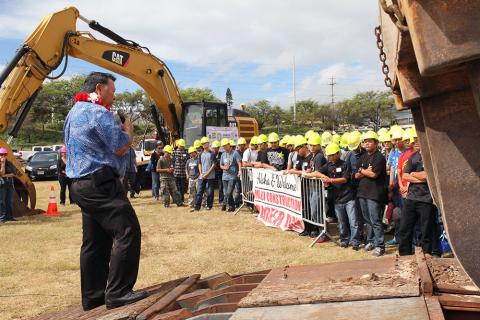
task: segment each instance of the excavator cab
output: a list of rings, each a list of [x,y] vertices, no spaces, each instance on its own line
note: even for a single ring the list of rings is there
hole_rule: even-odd
[[[184,120],[180,132],[181,136],[186,140],[186,145],[193,145],[194,141],[201,138],[202,136],[206,136],[207,132],[207,126],[220,127],[224,127],[228,126],[227,103],[215,102],[199,101],[201,102],[183,102],[183,108],[182,117]]]

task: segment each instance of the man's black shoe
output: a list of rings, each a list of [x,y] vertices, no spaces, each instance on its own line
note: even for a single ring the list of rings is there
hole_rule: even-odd
[[[18,221],[18,220],[12,217],[13,218],[9,218],[8,221]]]
[[[348,243],[342,242],[340,246],[342,248],[347,248],[348,247]]]
[[[234,212],[235,210],[235,208],[234,207],[230,207],[228,210],[228,212]]]
[[[359,251],[359,245],[352,245],[352,250],[357,251]]]
[[[303,231],[297,235],[301,236],[307,236],[311,233],[305,230]]]
[[[310,233],[310,237],[315,238],[319,236],[320,235],[319,231],[315,230]]]
[[[226,205],[222,205],[221,211],[226,211]]]
[[[85,305],[82,305],[84,311],[88,311],[96,308],[105,304],[106,303],[102,300],[98,300],[93,301],[89,301],[91,302]]]
[[[149,296],[148,292],[146,291],[135,292],[131,291],[122,297],[114,299],[107,299],[105,300],[106,308],[109,309],[117,308],[126,305],[134,303],[145,298]]]

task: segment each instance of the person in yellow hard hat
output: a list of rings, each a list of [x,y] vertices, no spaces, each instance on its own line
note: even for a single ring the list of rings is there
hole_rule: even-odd
[[[328,163],[323,166],[319,171],[305,174],[306,177],[314,177],[321,178],[326,185],[330,185],[333,189],[334,206],[336,215],[338,220],[338,224],[340,239],[340,244],[342,248],[347,248],[351,243],[353,251],[358,251],[360,243],[360,235],[358,227],[358,215],[356,211],[355,196],[353,188],[349,181],[351,177],[350,166],[344,161],[340,159],[341,151],[340,147],[336,143],[330,142],[324,150],[328,158]]]
[[[289,150],[289,153],[287,161],[287,167],[286,169],[287,171],[293,168],[294,168],[296,162],[297,156],[297,150],[295,147],[295,145],[296,141],[302,137],[302,135],[297,135],[295,136],[291,136],[288,143],[289,148],[286,150]]]
[[[182,203],[186,200],[184,198],[188,184],[185,173],[185,169],[186,163],[188,159],[188,154],[185,148],[186,144],[185,139],[178,139],[176,142],[177,148],[173,151],[172,155],[173,165],[175,170],[174,175],[178,192],[180,194],[180,198]]]
[[[378,135],[372,131],[368,131],[363,136],[365,148],[367,152],[361,156],[359,170],[355,173],[355,177],[359,182],[357,193],[365,223],[367,224],[367,244],[364,251],[373,251],[372,255],[377,256],[381,256],[385,254],[384,232],[382,220],[384,207],[387,201],[386,160],[378,149]]]
[[[211,210],[213,206],[214,188],[215,176],[216,158],[214,153],[210,149],[209,139],[207,137],[203,137],[200,141],[202,144],[203,150],[200,154],[199,159],[199,168],[200,174],[199,179],[198,188],[195,201],[195,211],[199,211],[201,207],[202,203],[203,195],[206,190],[207,194],[207,210]]]
[[[257,157],[256,161],[253,162],[254,167],[258,168],[262,168],[263,166],[259,159],[259,155],[263,152],[267,152],[266,151],[268,148],[268,137],[264,134],[260,134],[258,137],[257,141],[258,141],[257,153]]]
[[[279,136],[274,132],[269,135],[268,140],[270,144],[270,148],[269,148],[264,152],[259,152],[258,157],[259,162],[262,163],[264,168],[274,169],[278,171],[285,170],[287,167],[288,150],[285,148],[279,146]]]
[[[199,165],[198,153],[196,148],[193,146],[188,149],[188,151],[190,158],[187,160],[185,172],[188,180],[188,192],[189,196],[188,203],[192,213],[194,209],[195,198],[197,190],[198,178],[200,174],[198,165]]]
[[[231,140],[225,138],[221,140],[221,145],[225,151],[222,154],[220,162],[220,166],[223,171],[222,177],[224,196],[222,207],[222,211],[227,210],[227,204],[228,206],[228,211],[232,213],[235,209],[235,205],[233,197],[233,193],[238,176],[241,165],[241,159],[240,155],[231,145]]]
[[[248,149],[243,153],[242,162],[242,167],[253,167],[255,162],[257,161],[258,151],[257,152],[258,146],[258,138],[257,136],[253,136],[250,141],[250,144]]]
[[[223,171],[220,167],[220,161],[222,153],[220,150],[221,146],[221,145],[220,141],[216,140],[214,140],[211,145],[211,149],[215,156],[216,161],[215,164],[215,176],[214,189],[218,188],[219,198],[219,204],[223,203],[223,197],[224,195],[223,190],[222,175]],[[206,208],[206,198],[205,196],[203,197],[202,206]]]
[[[161,196],[162,194],[164,207],[167,208],[170,206],[170,196],[172,197],[174,202],[176,202],[177,206],[182,206],[184,202],[182,202],[175,183],[174,171],[175,171],[172,157],[173,149],[172,145],[168,145],[163,148],[164,155],[159,159],[157,163],[157,168],[156,170],[159,174],[161,183],[160,192]]]
[[[150,157],[149,163],[147,166],[147,171],[151,173],[152,185],[152,196],[155,200],[159,200],[160,177],[158,172],[156,170],[157,164],[159,159],[163,154],[163,142],[159,141],[156,146]]]
[[[200,141],[201,140],[196,139],[198,140],[195,140],[193,146],[197,149],[197,153],[198,151],[199,153],[203,151],[202,145]]]
[[[308,169],[309,162],[311,161],[312,155],[308,147],[307,138],[300,136],[296,138],[294,147],[297,152],[297,158],[293,168],[286,171],[286,173],[300,175]]]

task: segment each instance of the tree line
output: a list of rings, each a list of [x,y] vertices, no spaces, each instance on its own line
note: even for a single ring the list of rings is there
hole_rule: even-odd
[[[296,102],[296,122],[293,124],[293,106],[285,109],[266,100],[261,100],[244,105],[244,109],[257,119],[260,130],[282,128],[282,132],[304,131],[305,128],[313,128],[317,130],[336,129],[346,126],[354,126],[370,125],[377,126],[390,124],[394,117],[392,112],[393,98],[389,92],[368,91],[359,93],[352,98],[339,101],[334,105],[321,103],[311,99],[303,100]],[[34,142],[45,137],[52,131],[61,132],[65,118],[73,105],[73,96],[81,90],[81,86],[86,78],[83,74],[71,78],[46,82],[36,98],[31,110],[24,123],[20,135],[25,142]],[[134,91],[125,91],[116,94],[116,99],[112,111],[122,110],[127,116],[131,118],[137,133],[152,133],[155,129],[149,106],[154,103],[143,90],[139,89]],[[226,101],[229,106],[233,106],[233,96],[229,87],[223,100],[218,98],[210,88],[184,88],[179,90],[183,101],[197,101],[201,100],[212,101]]]

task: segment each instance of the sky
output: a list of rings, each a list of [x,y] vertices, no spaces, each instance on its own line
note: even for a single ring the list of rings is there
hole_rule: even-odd
[[[331,77],[334,77],[334,97],[336,101],[351,97],[356,93],[367,90],[385,90],[373,29],[378,23],[378,0],[228,0],[176,0],[98,1],[20,0],[12,1],[0,0],[0,69],[11,59],[15,51],[32,32],[44,16],[72,5],[78,8],[82,16],[98,22],[127,39],[133,40],[148,48],[168,65],[180,88],[193,87],[210,87],[218,98],[224,99],[227,87],[231,89],[235,106],[265,99],[286,109],[293,104],[293,63],[295,59],[295,83],[297,100],[312,99],[322,102],[331,102]],[[77,59],[70,59],[65,78],[77,74],[86,74],[100,68]],[[139,88],[135,83],[120,76],[117,82],[117,91],[132,91]],[[99,39],[105,39],[81,21],[77,21],[77,31],[89,31]]]

